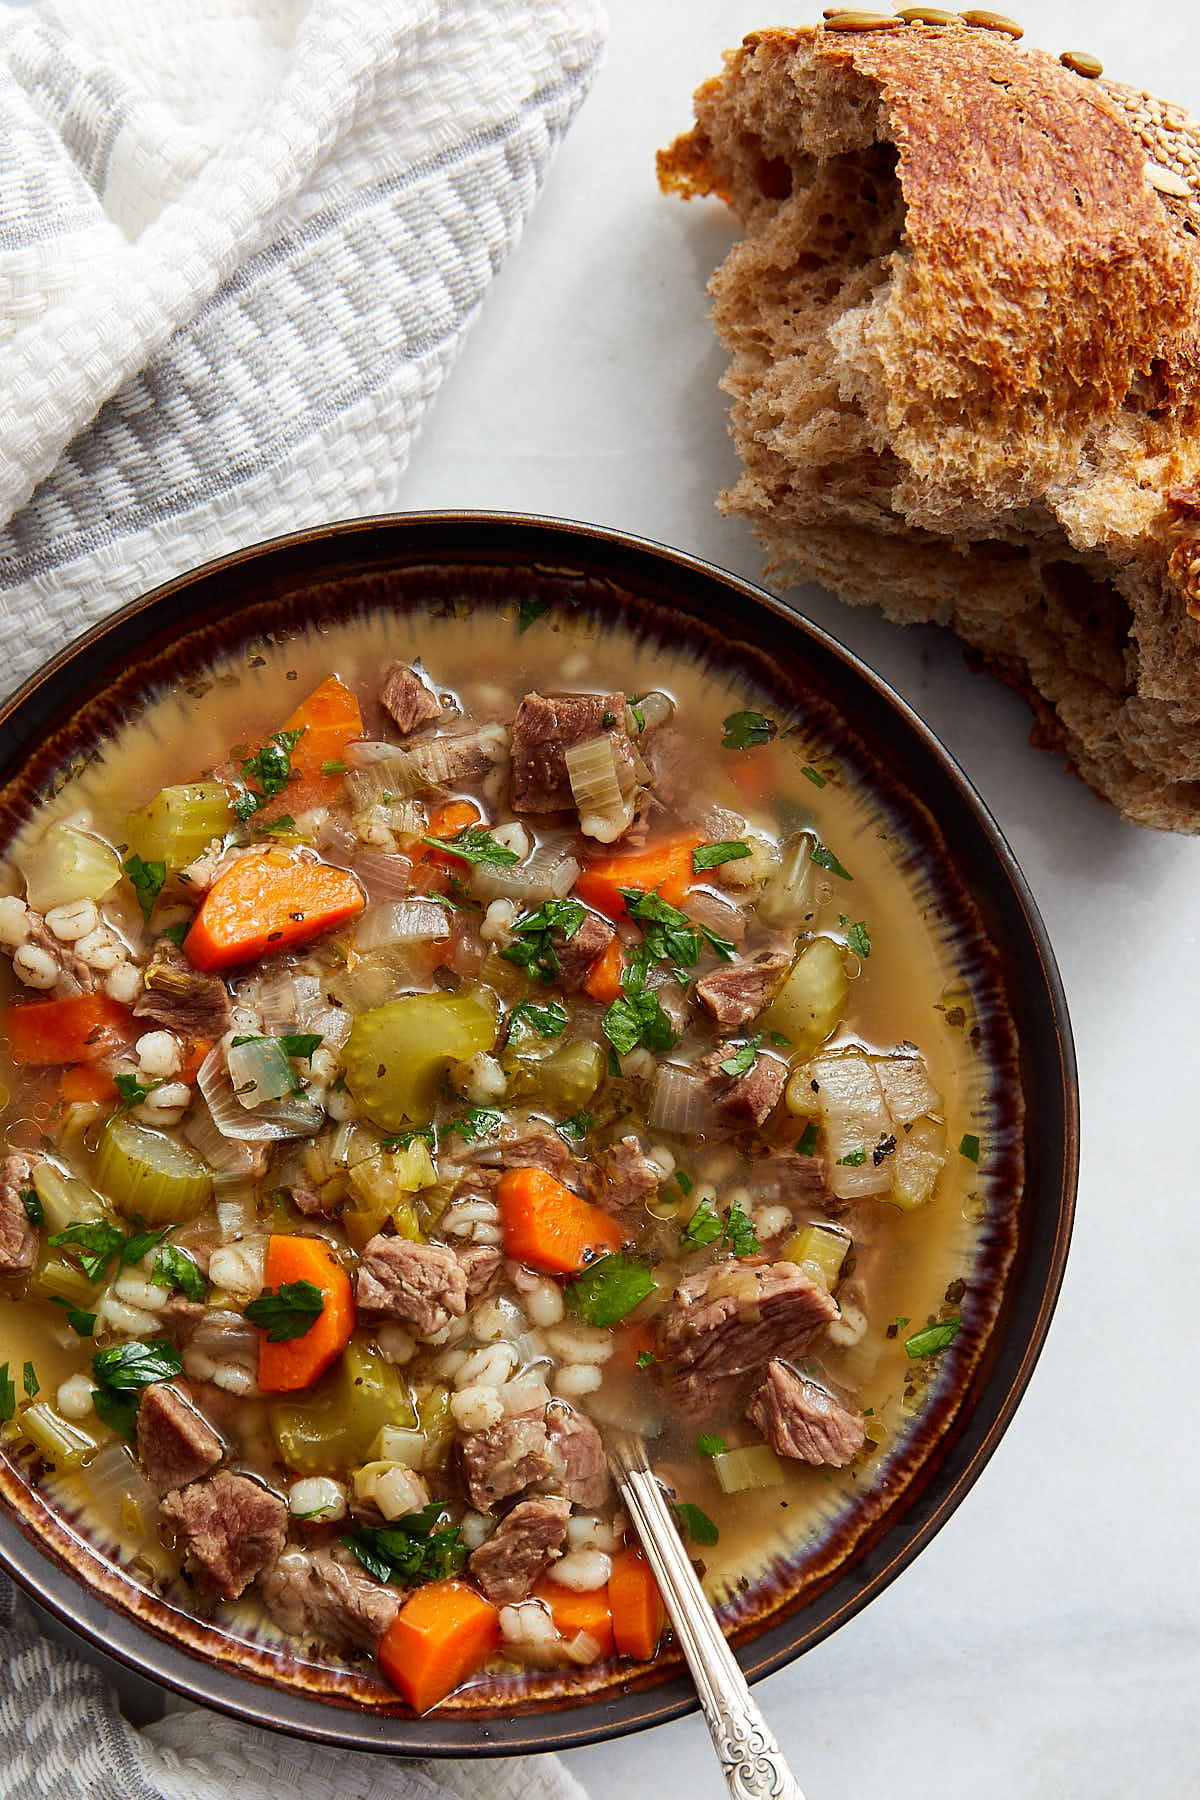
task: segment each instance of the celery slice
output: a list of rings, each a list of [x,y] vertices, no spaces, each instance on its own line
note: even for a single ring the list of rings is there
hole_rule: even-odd
[[[841,949],[832,939],[817,936],[807,945],[793,965],[778,994],[759,1022],[767,1031],[780,1033],[787,1039],[793,1056],[808,1056],[825,1042],[838,1025],[846,1003],[848,984]]]
[[[97,1440],[74,1423],[63,1418],[46,1402],[35,1401],[21,1410],[19,1422],[22,1433],[40,1452],[45,1460],[58,1469],[73,1469],[79,1467],[99,1449]]]
[[[31,1299],[64,1300],[74,1307],[88,1310],[93,1306],[99,1290],[88,1278],[77,1264],[58,1251],[50,1251],[43,1254],[26,1287],[26,1296]]]
[[[838,1280],[843,1264],[851,1246],[849,1235],[834,1228],[810,1223],[788,1240],[782,1251],[782,1258],[805,1269],[830,1292]]]
[[[891,1159],[891,1191],[887,1198],[906,1211],[923,1205],[932,1197],[938,1177],[946,1159],[944,1125],[931,1119],[918,1119],[906,1133],[898,1133],[896,1149]]]
[[[127,828],[131,849],[144,860],[165,863],[169,871],[184,868],[198,857],[214,839],[223,840],[233,824],[233,813],[229,793],[223,784],[216,782],[199,782],[163,788],[148,805],[128,817]]]
[[[715,1454],[711,1459],[714,1474],[724,1493],[730,1494],[751,1489],[762,1489],[782,1484],[784,1477],[784,1471],[774,1450],[765,1443]]]
[[[330,1474],[363,1462],[384,1425],[415,1429],[418,1421],[409,1386],[399,1370],[371,1352],[363,1342],[353,1340],[332,1372],[307,1399],[277,1403],[270,1408],[270,1423],[281,1457],[288,1467],[301,1474]]]
[[[212,1173],[195,1153],[176,1139],[147,1128],[126,1117],[116,1117],[107,1124],[95,1159],[94,1172],[97,1185],[125,1217],[141,1219],[151,1226],[180,1223],[195,1217],[207,1205],[212,1193]]]
[[[451,1063],[464,1061],[494,1046],[497,1017],[482,993],[403,996],[358,1016],[343,1051],[346,1085],[366,1115],[385,1129],[397,1131],[428,1119],[434,1112],[440,1076]]]
[[[75,1177],[65,1175],[46,1159],[34,1168],[32,1183],[42,1203],[44,1221],[48,1234],[52,1235],[62,1231],[70,1224],[104,1217],[105,1209],[98,1196],[84,1183]]]

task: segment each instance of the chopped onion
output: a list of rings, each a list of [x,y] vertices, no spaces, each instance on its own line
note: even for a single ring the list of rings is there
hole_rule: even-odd
[[[252,1232],[257,1224],[257,1203],[253,1188],[239,1187],[228,1190],[216,1203],[218,1226],[222,1243],[227,1244],[240,1240]]]
[[[572,1662],[580,1666],[586,1666],[600,1659],[603,1652],[600,1642],[588,1632],[581,1630],[563,1644],[565,1656]]]
[[[744,941],[747,929],[747,916],[743,908],[705,888],[695,888],[688,892],[685,905],[689,918],[695,923],[736,944]]]
[[[939,1111],[941,1104],[940,1097],[930,1081],[924,1061],[918,1054],[873,1058],[873,1065],[882,1088],[887,1108],[895,1125],[909,1125],[925,1115]]]
[[[414,897],[398,901],[390,901],[370,905],[360,917],[355,936],[355,946],[361,953],[391,945],[439,942],[449,938],[451,930],[447,908],[436,901],[422,897]]]
[[[408,754],[395,743],[388,741],[362,739],[349,742],[343,750],[343,759],[351,772],[370,768],[377,764],[393,761]]]
[[[298,1020],[299,998],[291,970],[283,969],[274,972],[263,978],[259,986],[257,1004],[266,1033],[274,1034],[293,1026]]]
[[[306,1030],[320,1035],[324,1045],[332,1049],[338,1049],[346,1040],[353,1026],[353,1015],[345,1008],[333,1005],[323,1005],[318,1008],[304,1013],[301,1022]]]
[[[703,1082],[691,1070],[669,1063],[659,1065],[648,1122],[651,1129],[685,1137],[701,1135],[713,1125],[713,1111],[710,1097]]]
[[[214,1126],[224,1137],[254,1141],[281,1140],[311,1135],[319,1130],[324,1120],[323,1109],[298,1096],[268,1101],[248,1112],[234,1093],[223,1046],[219,1042],[207,1055],[197,1074],[197,1084],[209,1108]]]
[[[410,755],[391,746],[391,757],[382,761],[371,760],[355,772],[347,774],[346,781],[355,812],[365,811],[384,802],[384,796],[405,798],[428,789],[431,783]]]
[[[297,1085],[296,1073],[289,1058],[276,1037],[263,1037],[229,1045],[226,1058],[228,1071],[235,1096],[243,1108],[252,1109],[267,1101],[276,1100],[293,1093]]]
[[[225,1136],[217,1127],[207,1106],[191,1107],[183,1119],[181,1129],[184,1136],[212,1170],[214,1190],[236,1188],[260,1174],[265,1162],[265,1145],[248,1143]]]
[[[535,908],[547,900],[566,898],[581,871],[581,864],[565,847],[563,838],[540,843],[525,861],[516,865],[497,866],[479,865],[473,868],[470,877],[472,892],[486,901],[502,898],[510,899],[520,905]]]
[[[377,851],[364,851],[359,847],[346,852],[346,863],[361,881],[371,900],[399,899],[404,897],[411,891],[412,861],[407,855]]]
[[[86,1463],[77,1478],[88,1494],[98,1518],[114,1518],[122,1515],[124,1501],[131,1500],[147,1522],[156,1516],[157,1508],[153,1490],[145,1480],[131,1453],[124,1445],[110,1442]]]
[[[781,860],[773,871],[756,903],[759,916],[766,924],[796,928],[810,921],[817,912],[816,866],[811,860],[818,843],[816,836],[809,831],[801,831],[786,840],[781,849]]]
[[[581,831],[603,842],[611,842],[630,826],[633,818],[634,807],[632,783],[628,795],[622,793],[613,741],[609,734],[566,747],[564,758],[574,800],[579,813]]]

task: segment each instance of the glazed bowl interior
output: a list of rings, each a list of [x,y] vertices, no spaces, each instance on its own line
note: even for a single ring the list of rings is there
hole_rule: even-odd
[[[772,1554],[750,1585],[727,1599],[724,1616],[750,1678],[778,1669],[851,1617],[905,1567],[963,1498],[1004,1431],[1033,1370],[1061,1284],[1077,1181],[1076,1079],[1065,999],[1044,930],[1016,863],[981,802],[931,734],[886,685],[831,639],[764,592],[686,556],[595,528],[502,515],[411,515],[325,528],[242,552],[183,577],[125,609],[67,649],[0,710],[0,842],[7,843],[40,796],[58,792],[153,695],[174,684],[198,706],[216,669],[228,681],[282,647],[366,617],[383,634],[410,615],[468,619],[482,610],[570,637],[618,624],[647,642],[687,647],[808,723],[829,752],[849,768],[891,833],[912,891],[970,973],[977,1049],[989,1074],[993,1128],[970,1198],[978,1233],[960,1337],[940,1363],[921,1410],[866,1493],[803,1555]],[[187,1696],[262,1724],[349,1746],[434,1755],[557,1749],[665,1721],[697,1704],[673,1647],[632,1675],[607,1663],[568,1674],[542,1671],[463,1693],[419,1720],[369,1672],[304,1656],[232,1616],[205,1621],[180,1610],[115,1558],[83,1519],[52,1510],[16,1462],[0,1458],[0,1559],[43,1604],[109,1654]]]

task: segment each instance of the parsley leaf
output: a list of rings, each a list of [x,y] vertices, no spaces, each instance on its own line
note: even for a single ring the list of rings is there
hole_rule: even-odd
[[[141,1083],[133,1073],[116,1074],[113,1079],[122,1103],[120,1111],[128,1111],[142,1104],[149,1094],[162,1084],[162,1080],[154,1080],[148,1083]]]
[[[632,716],[639,735],[645,731],[645,719],[643,710],[639,704],[631,699],[627,701],[627,710]]]
[[[871,941],[865,921],[858,921],[851,925],[848,930],[846,936],[847,945],[851,950],[864,959],[869,957],[871,953]]]
[[[588,1132],[596,1122],[595,1115],[585,1111],[581,1111],[558,1123],[556,1129],[559,1133],[568,1138],[577,1140],[586,1138]]]
[[[827,783],[827,778],[819,773],[817,769],[811,765],[803,765],[801,772],[811,783],[819,788],[823,788]]]
[[[96,1319],[95,1314],[76,1307],[62,1296],[53,1296],[54,1303],[62,1305],[68,1323],[77,1336],[88,1337],[93,1335]]]
[[[586,908],[578,901],[550,900],[512,924],[513,942],[499,953],[503,958],[524,969],[527,974],[549,984],[560,971],[561,963],[551,941],[551,933],[558,931],[564,940],[569,940],[579,928],[586,915]]]
[[[256,829],[259,835],[281,835],[289,833],[295,830],[296,826],[294,817],[287,813],[282,813],[270,822],[259,825]]]
[[[719,866],[731,861],[749,857],[751,853],[749,844],[742,840],[727,840],[706,843],[693,849],[692,856],[693,870],[697,873]]]
[[[492,1136],[503,1122],[503,1115],[496,1110],[477,1107],[473,1107],[443,1127],[444,1133],[454,1132],[467,1141],[475,1141]]]
[[[136,1391],[116,1391],[106,1388],[94,1388],[92,1392],[92,1405],[99,1419],[126,1441],[134,1442],[136,1434],[136,1419],[140,1396]]]
[[[436,1528],[445,1508],[442,1501],[434,1501],[425,1507],[383,1527],[360,1526],[344,1535],[342,1540],[368,1572],[378,1580],[414,1585],[452,1575],[462,1568],[468,1554],[457,1526]]]
[[[642,1350],[637,1354],[636,1361],[636,1367],[640,1369],[645,1369],[655,1364],[657,1359],[653,1352],[649,1350]]]
[[[321,773],[326,776],[341,774],[347,772],[347,765],[344,761],[337,759],[330,759],[322,762],[321,767]]]
[[[6,1360],[0,1367],[0,1422],[8,1422],[14,1417],[16,1408],[16,1397],[14,1385],[9,1373],[9,1364]]]
[[[520,601],[518,609],[518,634],[523,634],[539,619],[549,610],[550,602],[546,600],[527,599]]]
[[[602,716],[602,727],[607,728],[615,727],[617,722],[616,715],[610,711],[606,710]]]
[[[35,1398],[40,1390],[40,1384],[37,1378],[32,1361],[25,1361],[23,1371],[23,1385],[26,1396],[31,1399]]]
[[[721,1237],[729,1246],[735,1259],[758,1254],[762,1248],[748,1217],[739,1205],[734,1203],[730,1208]]]
[[[956,1316],[918,1331],[905,1339],[905,1349],[909,1357],[914,1359],[938,1353],[946,1348],[954,1340],[961,1326],[961,1318]]]
[[[516,864],[520,860],[516,853],[497,843],[489,829],[475,825],[464,827],[451,837],[424,836],[418,841],[474,865],[499,867]]]
[[[685,1536],[689,1536],[696,1544],[705,1547],[715,1546],[719,1540],[719,1530],[715,1523],[697,1506],[691,1503],[680,1503],[670,1502],[670,1509]]]
[[[703,949],[704,939],[700,931],[682,911],[667,902],[655,891],[646,892],[638,889],[620,889],[628,915],[642,930],[642,944],[631,959],[622,979],[627,989],[643,987],[650,966],[661,960],[691,968],[697,963]]]
[[[242,763],[242,775],[247,785],[245,791],[234,800],[233,809],[236,817],[244,822],[287,787],[292,775],[291,754],[303,734],[302,728],[277,732],[261,749]],[[282,826],[282,821],[276,821],[275,830]]]
[[[815,1120],[810,1120],[806,1125],[802,1134],[796,1145],[796,1149],[799,1154],[811,1157],[815,1152],[819,1134],[819,1129]]]
[[[623,995],[611,1003],[601,1022],[603,1032],[619,1056],[627,1055],[639,1044],[656,1053],[671,1049],[679,1039],[655,992],[637,992]]]
[[[417,1140],[423,1140],[433,1152],[438,1149],[438,1133],[436,1125],[430,1125],[414,1127],[383,1140],[382,1147],[385,1151],[406,1150]]]
[[[30,1187],[21,1190],[19,1195],[24,1210],[30,1223],[36,1228],[44,1225],[44,1209],[43,1204],[35,1189]]]
[[[837,1166],[857,1167],[865,1164],[867,1155],[866,1146],[861,1146],[835,1159]]]
[[[679,1235],[679,1246],[681,1251],[688,1252],[705,1247],[721,1237],[723,1228],[719,1214],[708,1200],[702,1198]]]
[[[303,1060],[310,1060],[313,1054],[323,1041],[322,1033],[289,1033],[279,1036],[277,1040],[287,1056]]]
[[[775,722],[759,711],[740,711],[730,715],[723,720],[724,733],[721,742],[725,749],[745,749],[767,743],[775,736],[778,728]]]
[[[727,1452],[729,1447],[724,1439],[720,1434],[708,1433],[700,1433],[697,1438],[696,1445],[697,1451],[702,1455],[713,1456]]]
[[[163,1239],[170,1228],[169,1224],[157,1230],[142,1229],[128,1236],[121,1247],[118,1264],[118,1271],[141,1261],[143,1257]]]
[[[690,1175],[678,1168],[674,1174],[674,1179],[685,1197],[690,1195],[694,1186],[694,1182]]]
[[[530,1001],[524,1001],[514,1007],[509,1016],[510,1026],[528,1026],[544,1037],[559,1037],[565,1030],[569,1020],[564,1006],[554,1001],[542,1007]]]
[[[654,1282],[648,1266],[622,1251],[599,1258],[585,1269],[565,1290],[566,1304],[573,1314],[592,1326],[607,1327],[618,1322],[654,1290]]]
[[[853,880],[853,876],[848,872],[829,848],[823,845],[818,845],[811,853],[811,862],[848,881]]]
[[[122,866],[132,885],[144,920],[148,924],[157,898],[166,880],[167,871],[165,861],[145,861],[136,853],[131,855]]]
[[[732,1078],[740,1077],[748,1073],[756,1061],[758,1049],[763,1040],[763,1032],[758,1032],[732,1055],[721,1062],[720,1067],[721,1071]]]
[[[102,1279],[112,1256],[122,1249],[126,1241],[124,1235],[114,1226],[102,1220],[71,1223],[61,1232],[53,1235],[47,1240],[51,1248],[62,1246],[72,1249],[80,1266],[91,1281],[96,1284]]]
[[[102,1421],[127,1440],[133,1440],[140,1390],[151,1383],[171,1380],[182,1372],[182,1359],[176,1347],[164,1338],[147,1342],[133,1341],[108,1347],[95,1353],[92,1360],[92,1372],[97,1385],[91,1397],[94,1409]]]
[[[244,1316],[253,1324],[266,1331],[268,1343],[287,1342],[305,1335],[324,1311],[325,1297],[320,1287],[306,1279],[282,1284],[276,1289],[268,1289],[244,1309]]]
[[[150,1278],[153,1285],[172,1290],[179,1289],[188,1299],[201,1302],[207,1294],[207,1281],[201,1270],[191,1257],[173,1245],[164,1245],[157,1258]]]
[[[974,1134],[964,1134],[960,1141],[959,1154],[971,1162],[978,1164],[980,1157],[980,1141],[978,1136]]]
[[[182,949],[184,940],[190,927],[188,922],[181,922],[164,927],[163,934],[178,947]]]

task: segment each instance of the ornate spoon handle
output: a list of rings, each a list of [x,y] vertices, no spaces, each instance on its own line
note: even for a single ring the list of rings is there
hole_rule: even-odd
[[[721,1762],[730,1794],[737,1800],[805,1800],[779,1746],[749,1692],[746,1680],[724,1637],[681,1542],[660,1485],[649,1468],[641,1439],[611,1432],[608,1444],[609,1455],[622,1496],[658,1583],[679,1642],[691,1670],[714,1745]]]

